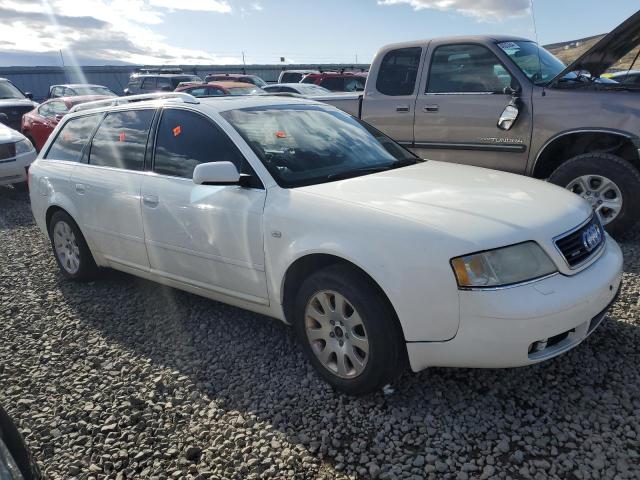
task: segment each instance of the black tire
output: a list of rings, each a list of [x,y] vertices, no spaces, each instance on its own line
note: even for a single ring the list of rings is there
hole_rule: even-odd
[[[13,460],[19,469],[25,480],[38,480],[42,478],[40,471],[36,463],[26,445],[22,436],[13,422],[6,412],[0,406],[0,438],[10,453]]]
[[[21,182],[19,183],[13,184],[13,186],[15,190],[20,192],[24,192],[28,191],[28,183],[26,182]]]
[[[618,215],[605,226],[606,230],[614,236],[621,236],[630,231],[640,218],[640,172],[628,161],[616,155],[596,152],[597,153],[587,153],[576,156],[561,164],[549,177],[549,181],[555,184],[566,188],[574,179],[584,175],[600,175],[609,179],[616,184],[622,196],[622,207]]]
[[[57,210],[52,216],[48,228],[53,254],[63,275],[68,279],[81,281],[93,279],[98,272],[98,268],[83,235],[75,222],[69,214],[61,210]],[[57,224],[62,222],[66,223],[73,233],[77,247],[79,260],[79,265],[76,271],[71,271],[63,265],[56,251],[56,247],[54,239],[54,232]]]
[[[293,324],[298,338],[307,357],[321,377],[334,387],[350,395],[360,395],[374,391],[393,381],[402,371],[405,366],[406,350],[402,333],[394,311],[382,293],[367,276],[353,267],[342,264],[336,264],[317,271],[304,280],[295,298]],[[335,291],[344,297],[353,307],[360,317],[364,326],[369,344],[369,351],[365,366],[361,373],[352,378],[342,378],[332,371],[321,362],[314,352],[311,342],[307,336],[305,312],[308,302],[318,293],[326,290]]]

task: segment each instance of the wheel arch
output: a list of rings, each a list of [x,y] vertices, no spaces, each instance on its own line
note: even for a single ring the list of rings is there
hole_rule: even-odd
[[[288,267],[283,277],[281,291],[281,299],[285,320],[291,324],[291,319],[293,315],[293,311],[295,296],[302,281],[309,275],[331,265],[340,264],[348,266],[366,277],[379,293],[393,313],[394,319],[400,330],[403,340],[405,339],[404,331],[400,322],[395,308],[389,297],[375,278],[364,269],[352,261],[340,256],[329,253],[306,253],[293,261]]]
[[[577,129],[561,132],[546,141],[537,154],[531,172],[532,178],[545,179],[549,177],[553,171],[566,161],[577,155],[585,153],[610,153],[615,154],[628,161],[640,171],[640,138],[625,131],[612,129],[595,129]]]

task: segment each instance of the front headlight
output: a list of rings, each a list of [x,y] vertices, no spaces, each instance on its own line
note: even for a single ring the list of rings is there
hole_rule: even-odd
[[[457,281],[460,288],[483,288],[496,287],[519,283],[531,280],[551,274],[556,271],[555,265],[538,244],[532,241],[454,258],[451,262]]]
[[[34,150],[34,147],[30,141],[26,138],[16,142],[15,147],[16,155],[18,155],[30,152]]]

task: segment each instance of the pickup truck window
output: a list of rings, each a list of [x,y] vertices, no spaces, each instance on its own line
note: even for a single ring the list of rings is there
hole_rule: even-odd
[[[516,65],[530,80],[536,84],[541,85],[545,84],[557,76],[565,67],[564,63],[544,48],[531,41],[511,41],[498,43],[498,47],[502,49]]]
[[[419,46],[394,50],[386,53],[381,62],[376,84],[376,88],[381,94],[392,96],[413,95],[422,50]]]
[[[429,75],[426,93],[503,93],[505,87],[510,86],[513,81],[511,76],[502,65],[498,59],[490,50],[483,46],[471,44],[461,44],[457,45],[445,45],[436,48],[429,71]]]
[[[248,108],[221,112],[222,116],[237,130],[270,172],[280,187],[291,188],[349,178],[417,163],[422,161],[380,132],[349,115],[336,109],[312,105],[283,105]]]

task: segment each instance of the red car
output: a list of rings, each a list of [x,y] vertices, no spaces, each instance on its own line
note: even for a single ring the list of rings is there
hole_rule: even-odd
[[[318,85],[335,92],[353,92],[364,91],[366,79],[368,74],[365,72],[361,73],[347,72],[326,72],[322,73],[313,73],[305,76],[300,83],[305,83]]]
[[[110,96],[100,95],[88,95],[84,96],[61,97],[45,101],[33,110],[23,115],[22,120],[21,131],[32,143],[38,152],[39,152],[46,142],[49,136],[61,119],[74,105],[91,101],[111,98]]]

